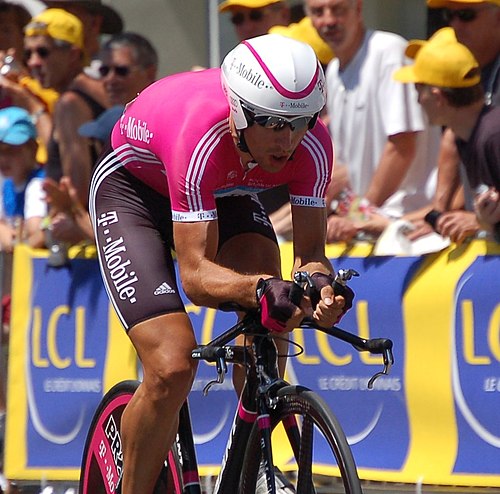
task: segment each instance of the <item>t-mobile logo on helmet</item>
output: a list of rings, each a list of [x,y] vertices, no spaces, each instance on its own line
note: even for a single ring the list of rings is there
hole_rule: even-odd
[[[281,102],[280,105],[281,108],[298,109],[306,109],[310,106],[306,103],[302,102],[295,102],[291,101],[293,102]]]
[[[259,89],[263,89],[263,88],[267,87],[266,81],[262,79],[262,75],[258,73],[254,73],[253,70],[246,67],[245,64],[240,62],[236,70],[237,75],[243,78]],[[234,70],[234,62],[231,66],[231,70]]]

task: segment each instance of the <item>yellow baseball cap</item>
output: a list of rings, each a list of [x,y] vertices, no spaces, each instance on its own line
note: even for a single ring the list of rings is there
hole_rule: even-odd
[[[423,44],[416,54],[414,64],[400,68],[393,75],[395,80],[405,83],[417,83],[441,87],[458,88],[474,86],[480,82],[480,73],[478,63],[468,48],[457,41],[444,42],[430,39],[427,43]]]
[[[500,0],[427,0],[428,7],[433,8],[441,8],[449,6],[451,4],[461,4],[465,3],[469,4],[473,4],[492,3],[496,5],[500,6]]]
[[[265,7],[272,4],[278,3],[284,0],[226,0],[219,5],[219,12],[224,12],[228,10],[232,7],[240,7],[252,9],[257,9]]]
[[[65,10],[56,8],[51,8],[43,11],[39,14],[31,19],[30,23],[25,28],[25,36],[49,36],[54,39],[66,42],[83,50],[83,25],[79,19]]]
[[[410,58],[414,59],[419,50],[426,44],[430,41],[437,44],[440,43],[456,42],[457,40],[455,32],[453,28],[449,27],[444,27],[435,32],[429,39],[428,41],[424,40],[414,39],[410,40],[407,47],[405,51],[405,55]]]
[[[305,17],[297,23],[293,23],[287,26],[274,26],[269,29],[269,33],[280,34],[308,44],[313,48],[319,61],[324,65],[328,64],[335,55],[329,46],[320,36],[314,27],[310,18],[309,17]]]

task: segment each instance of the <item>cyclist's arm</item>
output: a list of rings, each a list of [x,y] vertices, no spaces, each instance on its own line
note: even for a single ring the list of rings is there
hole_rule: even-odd
[[[294,234],[294,271],[306,271],[312,274],[316,273],[333,274],[334,272],[332,264],[326,256],[325,251],[326,225],[326,208],[318,208],[294,206],[292,210]],[[344,309],[346,302],[344,298],[335,293],[331,285],[324,283],[325,279],[323,277],[323,285],[320,292],[321,297],[312,314],[313,319],[326,328],[336,323],[344,313]]]
[[[297,271],[307,271],[310,273],[319,272],[327,274],[333,273],[333,267],[331,263],[325,255],[326,229],[326,209],[324,208],[297,206],[292,206],[292,216],[294,236],[293,238],[294,256],[294,261],[293,274]]]
[[[218,241],[218,228],[217,221],[206,221],[202,222],[174,222],[174,236],[182,286],[186,294],[193,303],[202,306],[216,307],[222,302],[232,301],[249,308],[257,307],[256,292],[256,287],[260,278],[269,278],[270,276],[263,273],[254,275],[243,275],[215,263]]]

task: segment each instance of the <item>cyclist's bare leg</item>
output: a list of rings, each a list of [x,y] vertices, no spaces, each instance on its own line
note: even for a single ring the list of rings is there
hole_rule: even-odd
[[[281,263],[279,247],[274,242],[262,235],[255,233],[246,233],[234,236],[224,243],[217,256],[217,263],[233,269],[234,271],[246,274],[264,273],[281,278]],[[242,392],[245,379],[245,372],[244,368],[234,365],[233,368],[233,384],[238,395]],[[276,342],[280,354],[285,356],[288,346],[285,341],[277,340]],[[281,375],[283,375],[286,363],[286,358],[279,358],[279,366]],[[236,344],[243,344],[243,337],[240,337]]]
[[[130,330],[129,334],[144,368],[144,379],[123,414],[122,425],[124,460],[124,471],[122,489],[122,494],[151,494],[157,478],[177,430],[178,413],[191,388],[196,369],[196,363],[191,357],[191,351],[196,344],[192,327],[186,314],[182,313],[171,313],[154,318],[138,324]]]

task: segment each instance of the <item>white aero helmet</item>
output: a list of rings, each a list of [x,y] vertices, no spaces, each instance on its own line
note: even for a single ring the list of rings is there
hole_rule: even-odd
[[[326,101],[324,73],[312,47],[294,39],[276,34],[268,34],[243,41],[226,56],[222,64],[221,76],[223,88],[227,97],[237,130],[245,129],[248,125],[242,106],[254,114],[290,116],[313,116],[322,109]]]

